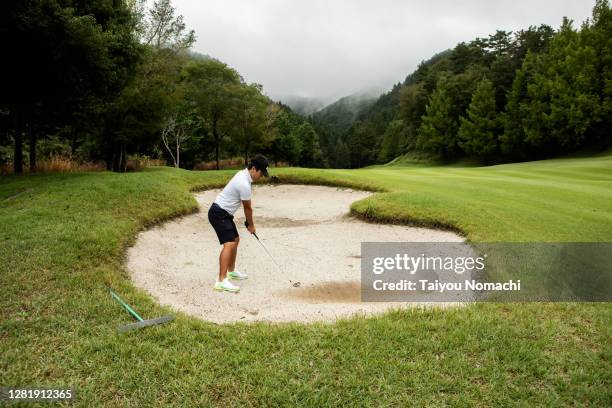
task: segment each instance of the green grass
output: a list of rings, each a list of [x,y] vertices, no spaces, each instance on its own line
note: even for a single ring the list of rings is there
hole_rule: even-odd
[[[390,191],[353,204],[352,210],[359,215],[389,222],[434,226],[440,225],[464,232],[471,241],[506,242],[534,241],[545,242],[606,242],[612,240],[612,155],[602,157],[583,159],[560,159],[483,167],[451,167],[447,166],[391,167],[382,166],[359,170],[325,170],[291,169],[281,172],[284,180],[293,180],[314,175],[331,183],[335,180],[377,187]]]
[[[311,405],[451,406],[612,406],[612,308],[609,303],[503,304],[482,303],[455,310],[410,310],[388,313],[379,317],[346,319],[335,324],[215,325],[179,314],[175,323],[120,335],[115,328],[131,320],[103,288],[109,283],[146,318],[174,313],[131,285],[122,266],[125,248],[133,242],[137,232],[147,226],[198,209],[190,191],[222,185],[233,172],[191,172],[169,168],[154,168],[143,172],[126,174],[101,173],[13,176],[0,178],[0,284],[3,290],[0,299],[0,386],[74,386],[78,392],[77,406]],[[612,241],[612,155],[480,167],[440,166],[384,166],[358,170],[272,169],[283,182],[314,183],[368,188],[381,192],[352,205],[353,213],[372,220],[449,227],[463,232],[471,241]]]

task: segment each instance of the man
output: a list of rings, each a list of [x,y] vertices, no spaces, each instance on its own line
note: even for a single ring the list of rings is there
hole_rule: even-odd
[[[220,268],[218,278],[214,286],[215,290],[234,292],[239,292],[239,287],[233,284],[228,278],[239,280],[248,279],[246,273],[235,270],[235,263],[239,241],[239,235],[233,219],[235,213],[242,204],[248,225],[248,230],[251,234],[256,233],[251,202],[251,183],[263,177],[268,177],[267,167],[269,163],[265,156],[259,154],[252,158],[247,168],[236,173],[214,201],[208,212],[209,221],[215,230],[222,248],[219,259]]]

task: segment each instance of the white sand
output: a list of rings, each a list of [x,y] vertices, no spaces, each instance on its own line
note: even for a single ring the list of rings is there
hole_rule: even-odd
[[[452,232],[428,229],[366,223],[348,216],[350,203],[369,196],[368,192],[318,186],[281,185],[277,186],[255,186],[253,196],[254,216],[258,236],[282,268],[278,268],[244,227],[244,215],[241,209],[236,213],[235,221],[241,237],[236,269],[249,273],[249,280],[235,281],[242,289],[237,295],[212,290],[218,270],[218,256],[221,247],[207,217],[207,210],[220,190],[208,191],[195,195],[200,207],[200,212],[152,228],[139,234],[135,245],[129,249],[127,267],[136,286],[145,289],[161,303],[194,316],[217,323],[259,320],[277,322],[296,321],[301,322],[328,321],[358,313],[368,314],[383,312],[392,308],[415,306],[409,303],[360,302],[360,247],[362,241],[463,242],[464,238]]]

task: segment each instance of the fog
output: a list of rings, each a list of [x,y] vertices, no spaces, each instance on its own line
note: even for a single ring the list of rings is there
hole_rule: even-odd
[[[183,14],[188,28],[196,30],[197,40],[193,50],[217,58],[238,70],[248,82],[255,82],[263,85],[265,93],[277,99],[290,95],[322,99],[328,102],[343,96],[368,89],[389,89],[393,84],[403,80],[422,61],[441,51],[453,47],[459,42],[487,36],[497,29],[513,31],[544,23],[558,29],[564,16],[570,17],[577,28],[590,14],[595,1],[573,0],[456,1],[346,0],[312,0],[304,1],[270,0],[225,0],[221,1],[199,0],[173,0],[178,13]]]

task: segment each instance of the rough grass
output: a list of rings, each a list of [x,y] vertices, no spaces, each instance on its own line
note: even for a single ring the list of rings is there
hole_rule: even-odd
[[[146,318],[174,313],[132,286],[122,267],[124,251],[133,241],[138,230],[171,217],[195,211],[197,207],[190,191],[222,185],[234,172],[191,172],[169,168],[152,168],[136,174],[84,173],[0,177],[0,286],[0,386],[73,386],[78,392],[77,406],[308,405],[451,406],[612,406],[611,366],[612,310],[609,304],[475,304],[463,309],[395,311],[379,317],[345,319],[335,324],[215,325],[179,314],[174,323],[120,335],[115,328],[131,320],[103,287],[111,285]],[[484,167],[390,166],[358,170],[272,169],[284,181],[363,187],[382,192],[352,205],[354,213],[372,219],[460,228],[471,241],[612,241],[612,155]]]

